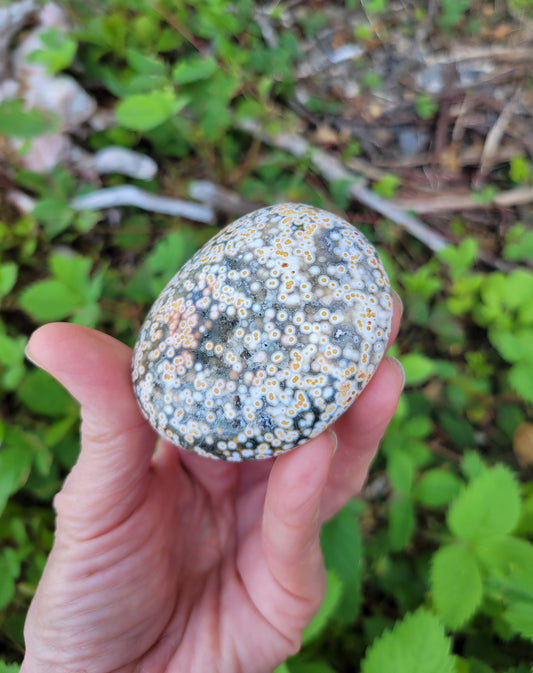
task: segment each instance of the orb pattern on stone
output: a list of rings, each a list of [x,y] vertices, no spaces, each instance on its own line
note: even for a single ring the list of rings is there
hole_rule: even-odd
[[[391,326],[393,305],[388,278],[375,249],[357,229],[334,214],[307,205],[287,203],[260,209],[228,225],[193,256],[168,283],[152,307],[142,327],[134,351],[132,375],[135,393],[143,414],[158,433],[172,443],[204,456],[232,461],[262,459],[276,456],[312,439],[333,423],[354,402],[371,378],[385,352]]]

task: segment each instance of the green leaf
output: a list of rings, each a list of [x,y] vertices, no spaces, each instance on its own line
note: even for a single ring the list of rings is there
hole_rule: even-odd
[[[517,184],[524,183],[531,179],[532,175],[532,168],[528,159],[523,156],[517,156],[510,159],[509,178]]]
[[[0,381],[5,390],[14,390],[18,385],[25,372],[24,361],[24,351],[28,338],[24,336],[10,337],[4,334],[0,334],[0,363],[5,368],[1,375]]]
[[[456,543],[441,547],[433,557],[431,571],[431,589],[434,603],[437,613],[445,625],[452,629],[459,629],[472,617],[481,604],[483,593],[483,584],[480,569],[472,551],[463,544]]]
[[[415,511],[412,501],[407,496],[401,496],[392,500],[389,511],[389,525],[388,530],[389,542],[392,550],[396,551],[400,551],[405,548],[411,539],[416,527]]]
[[[321,534],[321,544],[327,569],[335,573],[342,583],[343,591],[334,615],[335,620],[344,623],[350,623],[357,617],[362,599],[360,586],[362,577],[362,538],[357,513],[355,509],[356,501],[351,501],[332,519],[324,525]]]
[[[65,319],[73,314],[83,303],[83,298],[76,292],[59,281],[55,280],[42,280],[31,285],[23,291],[19,299],[19,306],[38,322],[46,322]]]
[[[4,661],[0,660],[0,673],[19,673],[20,669],[20,668],[19,664],[13,663],[8,663]]]
[[[73,220],[76,214],[74,210],[68,205],[64,198],[60,198],[55,196],[51,196],[38,201],[33,210],[32,214],[39,223],[43,225],[49,238],[52,238],[67,229]]]
[[[82,296],[87,294],[89,283],[89,275],[92,265],[92,259],[76,255],[53,254],[50,258],[50,269],[55,278],[66,286]]]
[[[16,586],[15,581],[20,572],[20,563],[18,563],[13,549],[7,548],[0,552],[0,610],[6,607],[11,601],[15,593]]]
[[[413,491],[413,497],[427,507],[440,507],[448,504],[459,492],[463,484],[460,478],[445,469],[437,468],[426,471],[415,485]]]
[[[401,179],[397,176],[393,174],[387,174],[375,182],[372,187],[373,191],[384,198],[393,199],[397,191],[401,184]]]
[[[126,98],[117,105],[116,114],[118,122],[126,128],[138,131],[147,131],[160,125],[174,115],[188,103],[189,99],[184,96],[178,97],[169,86],[161,90],[143,94],[135,94]]]
[[[328,571],[327,578],[327,590],[322,604],[319,610],[313,619],[304,629],[302,635],[302,645],[306,645],[319,636],[327,625],[334,613],[341,597],[343,589],[342,583],[335,573]]]
[[[503,465],[498,465],[485,471],[475,478],[464,488],[450,507],[447,518],[447,522],[450,529],[456,536],[464,540],[475,542],[492,535],[503,535],[511,532],[517,524],[520,516],[520,494],[517,482],[511,470]]]
[[[518,601],[511,604],[508,609],[504,612],[503,617],[509,626],[517,633],[528,640],[533,641],[533,602],[522,602]]]
[[[476,546],[476,553],[499,596],[504,595],[509,601],[518,600],[529,600],[533,605],[533,576],[531,572],[533,565],[533,544],[527,540],[513,536],[503,535],[504,536],[492,537],[478,542]]]
[[[439,251],[437,255],[439,259],[449,266],[450,274],[454,279],[459,278],[469,271],[476,261],[478,253],[478,241],[474,238],[467,238],[456,246],[448,246]]]
[[[12,100],[6,100],[0,103],[0,134],[10,137],[14,137],[24,139],[34,138],[52,130],[54,125],[43,113],[35,109],[29,110],[25,109],[23,100],[14,99]]]
[[[26,481],[30,472],[33,453],[33,447],[31,441],[23,431],[14,428],[8,427],[6,431],[5,445],[0,452],[0,514],[2,513],[8,498],[20,488]]]
[[[287,663],[282,663],[281,665],[276,668],[273,672],[274,673],[291,673],[291,672]]]
[[[518,240],[514,239],[506,243],[503,253],[503,258],[513,261],[525,261],[533,258],[533,230],[528,230],[530,231],[523,230]]]
[[[132,48],[128,48],[126,51],[126,59],[129,65],[139,74],[151,76],[160,76],[165,74],[166,70],[165,64],[161,60],[147,55],[138,49]]]
[[[405,617],[402,621],[397,623],[391,631],[387,631],[370,646],[361,665],[361,673],[384,673],[392,670],[396,673],[455,673],[455,660],[451,653],[451,641],[446,636],[443,628],[436,617],[424,609],[419,610]]]
[[[478,452],[473,451],[466,451],[463,456],[460,467],[463,474],[470,481],[487,471],[487,467]]]
[[[7,262],[0,265],[0,299],[9,293],[15,285],[18,273],[18,266],[13,262]]]
[[[291,673],[291,672],[287,663],[282,663],[281,665],[276,668],[273,672],[274,673]]]
[[[502,357],[509,362],[514,363],[524,360],[530,360],[533,364],[533,351],[532,347],[533,341],[533,328],[523,328],[521,329],[509,330],[497,329],[489,330],[489,336],[492,343],[497,349]]]
[[[54,74],[69,67],[72,63],[77,50],[77,43],[75,39],[54,27],[38,35],[45,48],[36,50],[28,55],[27,61],[31,63],[40,63],[46,66],[48,74]]]
[[[406,452],[399,450],[395,450],[389,456],[387,462],[387,473],[393,489],[404,495],[408,495],[412,487],[415,475],[415,466],[410,456]]]
[[[408,353],[400,357],[401,362],[404,368],[406,377],[406,386],[418,385],[427,381],[435,372],[435,364],[430,358],[420,353]]]
[[[209,79],[219,68],[218,64],[214,58],[195,54],[185,59],[180,59],[176,64],[173,70],[172,75],[173,81],[178,84],[187,84],[201,80]]]
[[[61,385],[46,372],[40,369],[35,369],[27,374],[17,392],[20,399],[28,408],[37,413],[48,416],[54,417],[58,417],[77,412],[77,406],[71,397]]]
[[[527,361],[518,363],[512,366],[508,375],[510,387],[526,401],[533,404],[533,387],[532,383],[533,379],[533,361]]]

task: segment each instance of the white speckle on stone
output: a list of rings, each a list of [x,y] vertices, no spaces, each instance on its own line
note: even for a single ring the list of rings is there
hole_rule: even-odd
[[[388,278],[375,250],[357,229],[331,213],[304,204],[283,204],[259,210],[232,223],[199,250],[169,282],[148,314],[136,344],[133,361],[134,390],[145,417],[161,435],[176,444],[201,455],[233,461],[269,458],[296,447],[322,432],[348,408],[366,386],[384,354],[390,331],[393,306]]]

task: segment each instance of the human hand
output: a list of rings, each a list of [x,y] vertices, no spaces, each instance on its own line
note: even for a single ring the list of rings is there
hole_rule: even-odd
[[[156,436],[139,411],[130,380],[131,352],[126,346],[104,334],[72,324],[49,324],[36,331],[28,345],[28,357],[59,380],[81,405],[81,453],[54,502],[57,515],[55,542],[25,622],[26,654],[20,673],[207,673],[268,673],[299,648],[302,629],[309,623],[321,603],[325,588],[325,574],[319,540],[320,526],[361,489],[380,439],[395,410],[404,379],[397,361],[386,357],[362,395],[327,433],[276,459],[237,464],[211,461],[179,449]],[[396,301],[392,340],[398,329],[401,309]]]

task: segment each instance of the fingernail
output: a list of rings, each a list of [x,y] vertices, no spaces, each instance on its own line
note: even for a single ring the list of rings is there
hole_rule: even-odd
[[[30,361],[34,366],[40,367],[40,366],[36,361],[33,356],[31,352],[30,346],[30,342],[28,342],[25,347],[24,352],[26,359]]]
[[[337,450],[338,446],[338,438],[335,432],[335,431],[330,428],[327,431],[331,439],[333,446],[333,451],[332,456],[334,456]]]
[[[396,358],[392,356],[387,356],[387,359],[394,365],[398,372],[401,378],[402,384],[402,388],[404,387],[405,383],[405,371],[403,366],[401,362]]]
[[[401,297],[395,289],[391,289],[391,293],[393,297],[394,302],[398,305],[400,312],[400,317],[403,313],[403,301]]]

